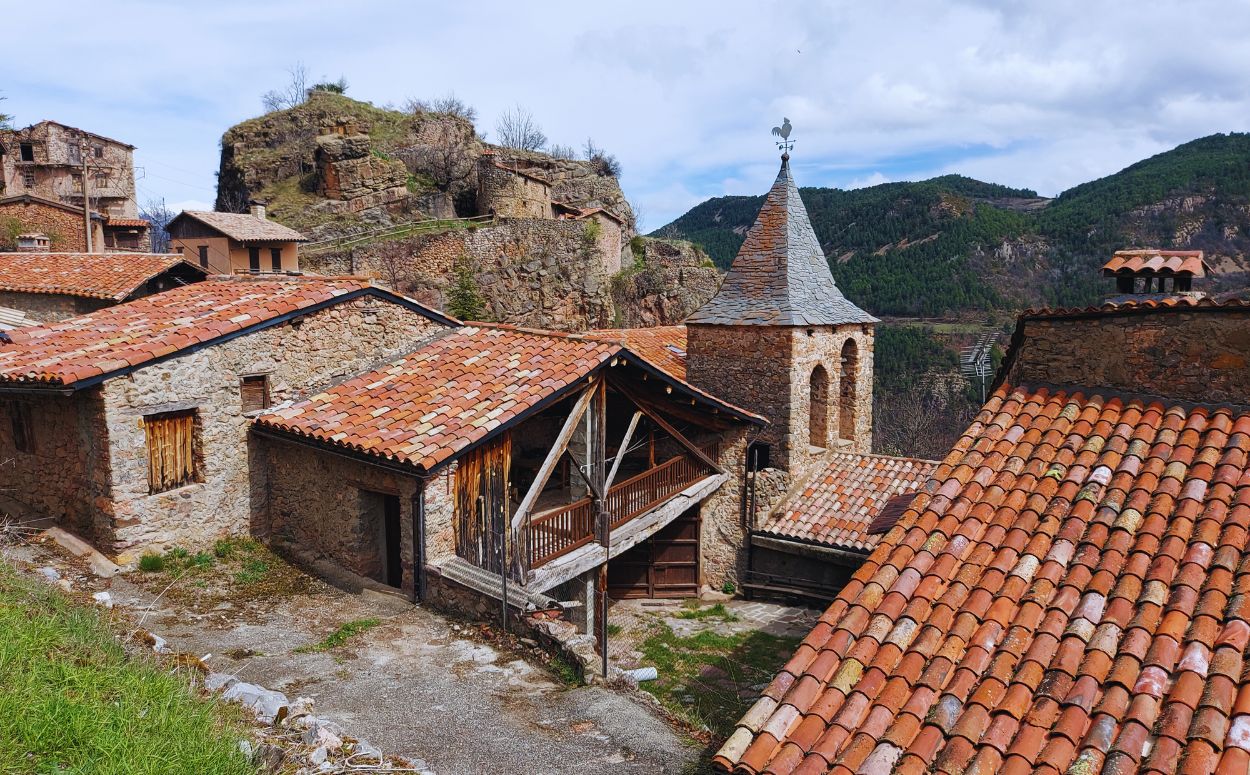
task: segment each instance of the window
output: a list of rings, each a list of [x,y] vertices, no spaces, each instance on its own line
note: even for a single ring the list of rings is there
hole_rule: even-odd
[[[853,339],[847,339],[843,346],[841,354],[841,365],[839,407],[839,438],[846,440],[855,440],[855,405],[857,389],[856,381],[858,370],[858,360],[857,345]]]
[[[260,272],[260,247],[249,247],[249,268],[251,272]]]
[[[770,444],[762,442],[752,442],[748,447],[747,453],[748,469],[751,471],[759,471],[770,467]]]
[[[103,146],[96,145],[92,147],[93,156],[98,159],[99,158],[103,158],[104,152]]]
[[[76,143],[72,141],[67,142],[67,150],[70,163],[75,164],[81,164],[82,160],[80,146]]]
[[[194,436],[195,412],[171,412],[143,417],[149,464],[149,493],[157,493],[173,489],[194,481],[196,468],[194,458]]]
[[[72,187],[73,191],[78,192],[83,192],[83,178],[81,174],[73,174],[71,177]]]
[[[243,413],[255,412],[269,407],[268,377],[264,375],[243,376],[240,382],[240,390],[242,409]]]
[[[208,250],[209,250],[207,245],[198,246],[198,254],[200,266],[204,268],[208,268],[209,264]]]
[[[810,379],[809,426],[809,445],[822,448],[827,446],[828,431],[829,395],[829,378],[828,373],[823,366],[817,365],[812,371]]]
[[[20,143],[20,161],[33,162],[34,158],[33,145],[30,143]]]
[[[36,185],[36,177],[34,172],[27,170],[22,173],[23,183],[26,188],[34,188]]]
[[[18,452],[34,453],[33,424],[31,418],[30,403],[16,401],[9,404],[9,411],[14,447]]]
[[[282,253],[281,248],[271,248],[270,251],[271,255],[272,271],[275,272],[282,272]]]

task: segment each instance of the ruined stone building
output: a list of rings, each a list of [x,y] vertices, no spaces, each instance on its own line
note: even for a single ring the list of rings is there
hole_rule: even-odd
[[[308,240],[301,233],[267,218],[264,204],[253,202],[248,213],[184,211],[169,222],[170,248],[214,274],[230,274],[291,273],[300,271],[298,245]]]
[[[135,194],[133,146],[106,137],[51,121],[44,121],[22,129],[0,130],[0,218],[14,218],[21,224],[20,231],[46,233],[60,250],[85,250],[86,228],[83,217],[85,190],[99,233],[93,233],[92,249],[98,252],[108,249],[143,251],[148,248],[150,224],[139,218]],[[59,217],[55,211],[58,205],[62,211],[77,212],[78,219]]]
[[[38,251],[0,253],[0,329],[59,321],[202,280],[206,274],[205,270],[184,260],[180,254],[118,253],[57,253]]]
[[[891,772],[895,773],[1244,772],[1250,764],[1250,679],[1243,668],[1250,628],[1246,599],[1250,514],[1250,302],[1174,297],[1022,313],[995,386],[983,409],[750,710],[714,759],[720,769],[740,773]]]

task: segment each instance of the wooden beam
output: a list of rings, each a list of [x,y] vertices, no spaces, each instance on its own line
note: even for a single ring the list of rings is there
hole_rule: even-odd
[[[613,386],[633,403],[683,447],[695,457],[717,473],[725,473],[724,469],[701,450],[654,410],[648,407],[647,402],[621,383]]]
[[[605,493],[610,489],[631,441],[637,426],[642,416],[642,411],[636,411],[632,417],[629,425],[620,444],[612,466],[606,478],[604,486]]]
[[[586,412],[596,391],[598,380],[582,392],[538,471],[535,479],[519,505],[512,518],[511,527],[514,531],[518,530],[528,516],[539,496],[549,480],[552,473],[560,458],[566,450],[578,423]]]

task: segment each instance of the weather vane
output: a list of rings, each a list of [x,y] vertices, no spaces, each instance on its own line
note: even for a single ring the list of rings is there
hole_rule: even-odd
[[[783,122],[781,126],[773,127],[771,131],[774,136],[782,139],[776,143],[778,148],[788,155],[788,152],[793,149],[794,142],[789,140],[792,129],[791,121],[787,118],[783,118]]]

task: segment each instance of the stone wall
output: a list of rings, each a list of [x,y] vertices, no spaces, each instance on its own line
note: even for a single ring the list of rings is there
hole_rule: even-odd
[[[0,307],[21,310],[34,320],[41,323],[53,322],[88,313],[112,305],[109,301],[56,294],[22,293],[0,291]]]
[[[1250,309],[1207,309],[1194,311],[1128,311],[1091,317],[1022,317],[1010,357],[1008,377],[1009,384],[1045,383],[1099,387],[1130,393],[1156,395],[1187,401],[1247,403],[1250,398]]]
[[[10,236],[19,233],[43,233],[51,239],[52,251],[81,252],[86,250],[83,217],[81,213],[37,202],[24,202],[20,200],[0,205],[0,250],[14,250],[17,244]],[[98,224],[93,227],[93,248],[103,249],[103,229]]]
[[[400,513],[400,554],[403,573],[402,589],[412,596],[415,576],[412,503],[418,484],[418,479],[297,443],[257,437],[252,442],[264,469],[263,476],[267,486],[264,507],[254,531],[269,539],[291,541],[358,575],[384,583],[383,526],[380,522],[366,519],[362,491],[393,495],[398,498]]]
[[[457,262],[465,259],[473,269],[478,290],[486,305],[486,317],[492,320],[528,326],[574,330],[611,326],[613,318],[608,273],[595,241],[588,238],[586,222],[569,220],[501,219],[490,226],[466,228],[375,243],[349,251],[301,256],[304,270],[330,274],[363,274],[438,309],[446,309],[447,293],[453,282]]]
[[[741,427],[726,432],[720,436],[720,453],[717,463],[730,475],[725,483],[700,505],[700,584],[720,589],[727,581],[739,587],[746,571],[746,544],[749,534],[743,520],[743,475],[748,437],[753,436],[755,427]]]
[[[110,482],[107,452],[100,447],[104,434],[104,407],[98,388],[68,396],[32,394],[28,396],[8,396],[0,401],[0,516],[21,520],[48,517],[62,522],[68,529],[89,539],[95,538],[98,531],[94,514],[108,511]],[[12,413],[18,410],[16,405],[24,405],[31,422],[34,451],[21,451],[16,448]]]
[[[249,418],[242,413],[239,385],[242,375],[267,374],[272,403],[297,397],[409,351],[440,326],[423,316],[392,303],[364,297],[307,315],[298,323],[272,327],[138,370],[128,377],[108,380],[103,387],[108,426],[115,511],[111,541],[104,548],[120,554],[148,545],[201,545],[222,534],[246,532],[255,501],[263,502],[264,482],[250,475]],[[149,495],[143,416],[176,410],[193,410],[197,413],[199,470],[196,482],[170,491]]]
[[[599,170],[590,162],[573,159],[557,159],[543,153],[493,147],[495,161],[506,166],[520,166],[538,174],[551,184],[550,200],[588,209],[596,207],[606,208],[625,222],[624,238],[626,242],[636,234],[634,214],[620,187],[619,181],[615,177],[600,174]]]
[[[489,214],[502,218],[522,218],[553,219],[551,189],[550,184],[527,171],[528,165],[518,164],[513,170],[496,162],[495,155],[480,156],[477,167],[477,209],[479,214],[485,215]]]
[[[81,148],[84,132],[48,120],[22,129],[0,130],[0,144],[5,150],[0,155],[0,197],[29,194],[80,208],[83,200],[81,181],[82,163]],[[134,180],[133,147],[99,136],[85,134],[90,178],[88,182],[94,208],[103,214],[129,218],[138,218]],[[34,162],[21,162],[22,144],[30,144]],[[34,186],[26,186],[24,172],[35,176]]]
[[[456,464],[452,463],[445,469],[427,480],[424,492],[425,526],[425,558],[427,565],[439,563],[455,557],[454,513],[455,493],[454,489]]]

